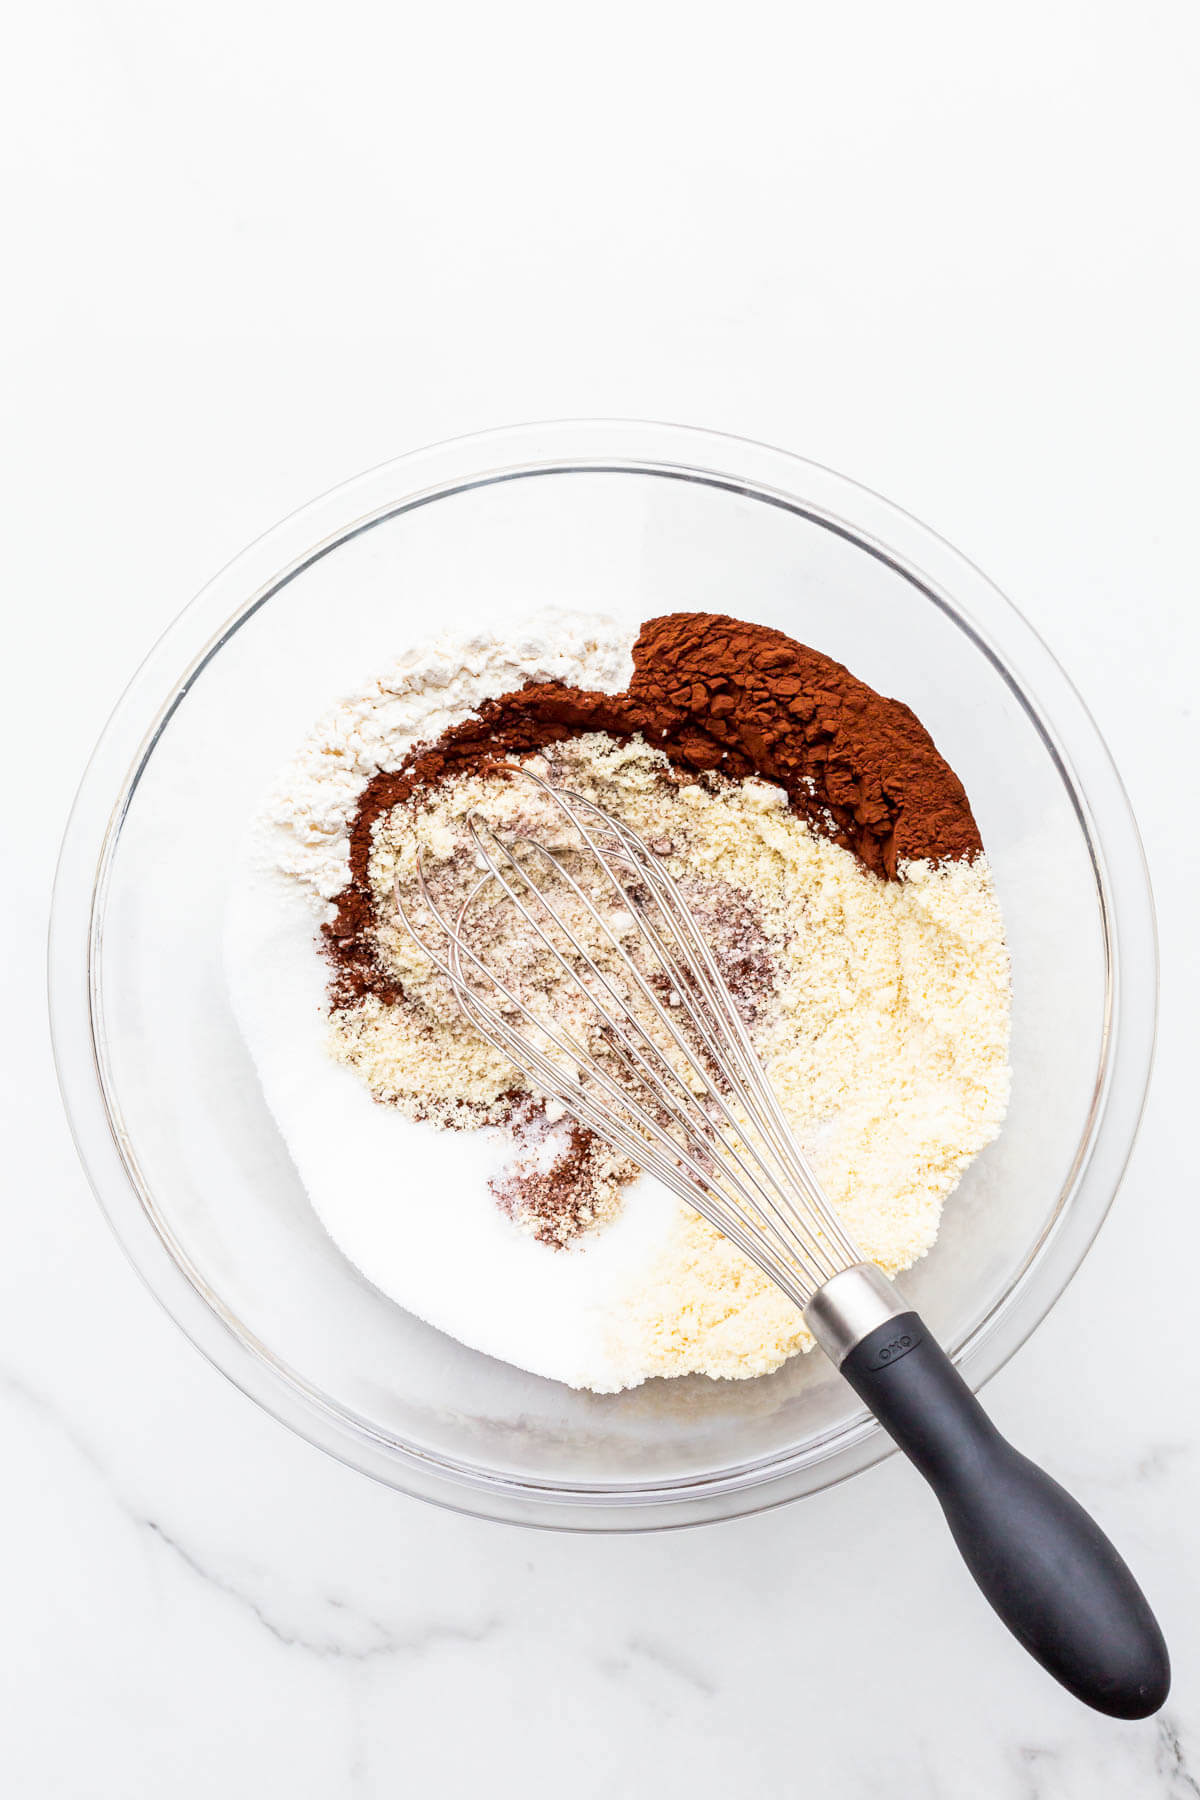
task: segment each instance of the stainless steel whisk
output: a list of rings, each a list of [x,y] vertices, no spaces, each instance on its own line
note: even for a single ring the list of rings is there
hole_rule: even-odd
[[[578,873],[537,835],[500,836],[478,813],[467,819],[481,873],[454,917],[446,918],[418,864],[422,900],[445,943],[434,948],[395,894],[399,918],[446,979],[468,1021],[568,1113],[699,1211],[794,1300],[819,1345],[933,1487],[969,1569],[994,1608],[1026,1648],[1081,1700],[1119,1717],[1143,1717],[1161,1706],[1169,1687],[1169,1661],[1160,1629],[1133,1576],[1099,1527],[1066,1492],[1004,1440],[918,1316],[848,1235],[795,1138],[751,1041],[750,1032],[681,888],[662,861],[630,828],[585,798],[515,766],[508,772],[546,796],[569,831]],[[470,913],[483,894],[502,893],[531,929],[577,1001],[582,997],[592,1030],[582,1036],[471,942]]]

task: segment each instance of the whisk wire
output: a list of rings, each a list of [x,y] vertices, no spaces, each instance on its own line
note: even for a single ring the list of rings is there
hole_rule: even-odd
[[[561,1064],[546,1056],[497,1011],[485,1003],[462,981],[458,950],[491,973],[469,945],[454,945],[455,964],[443,958],[420,934],[397,895],[398,911],[408,930],[430,960],[455,988],[463,1013],[476,1030],[531,1075],[547,1095],[560,1101],[572,1115],[699,1211],[773,1278],[801,1307],[820,1278],[798,1257],[794,1260],[741,1221],[739,1205],[717,1187],[712,1172],[701,1167],[597,1065],[589,1068],[590,1075],[635,1115],[642,1130],[635,1133],[610,1111],[593,1101],[581,1084],[567,1079]],[[531,1016],[506,984],[496,977],[496,988],[565,1052],[591,1064],[587,1052]],[[654,1145],[661,1144],[670,1154],[664,1157]],[[803,1276],[803,1284],[797,1283],[797,1261]]]
[[[711,951],[671,875],[630,829],[607,815],[586,798],[570,794],[570,799],[602,820],[626,844],[644,880],[655,889],[661,908],[671,920],[673,929],[681,928],[709,982],[708,986],[725,1027],[736,1040],[744,1089],[761,1103],[762,1115],[755,1108],[756,1123],[781,1156],[790,1176],[814,1207],[829,1217],[823,1219],[845,1256],[859,1253],[831,1210],[795,1140],[772,1086],[766,1078],[743,1021],[722,978]],[[563,808],[559,790],[551,789],[531,775]],[[722,1042],[717,1048],[728,1053],[728,1045]]]
[[[672,977],[685,1005],[698,985],[704,1005],[688,1008],[694,1026],[715,1062],[728,1061],[730,1032],[736,1041],[743,1099],[756,1126],[788,1169],[789,1176],[815,1208],[828,1212],[828,1204],[803,1157],[760,1064],[746,1028],[712,954],[672,876],[634,832],[581,795],[549,785],[530,772],[517,767],[516,771],[546,794],[582,838],[623,904],[629,905],[647,942]],[[623,857],[652,891],[661,911],[678,939],[685,938],[694,960],[680,967],[647,915],[615,876],[602,849],[577,813],[586,812],[618,840]],[[833,1234],[844,1256],[858,1256],[856,1248],[830,1213]],[[706,1006],[717,1019],[714,1027]]]
[[[550,785],[523,768],[518,772],[548,796],[577,830],[618,892],[623,892],[602,851],[575,809],[591,815],[621,843],[624,854],[654,893],[660,908],[677,934],[686,938],[696,962],[694,966],[705,996],[725,1028],[736,1040],[745,1089],[761,1101],[771,1129],[760,1119],[760,1127],[781,1152],[790,1175],[815,1207],[829,1213],[829,1222],[844,1254],[858,1256],[857,1250],[832,1213],[795,1140],[771,1084],[767,1081],[747,1030],[708,945],[671,875],[629,826],[605,813],[586,797]],[[727,1038],[710,1039],[704,1015],[692,1015],[715,1057],[729,1054]],[[645,915],[635,908],[639,923],[649,932],[661,961],[673,965],[672,958]]]
[[[685,1134],[697,1133],[708,1147],[713,1121],[620,990],[579,943],[574,946],[589,972],[601,983],[618,1010],[612,1013],[588,988],[576,967],[566,960],[501,871],[496,878],[571,981],[596,1008],[612,1034],[608,1044],[629,1073],[670,1083],[669,1089],[658,1093],[657,1102]],[[519,836],[510,841],[540,853],[582,903],[632,977],[643,998],[698,1076],[702,1071],[695,1054],[611,928],[578,883],[547,847],[532,839]],[[718,1108],[735,1136],[721,1146],[754,1189],[756,1206],[773,1206],[779,1171],[764,1159],[751,1137],[745,1136],[745,1125],[728,1106],[720,1088],[707,1082],[708,1106]],[[553,904],[504,842],[489,833],[504,859],[570,941],[570,931]],[[481,855],[488,854],[474,815],[467,821]],[[786,1217],[782,1222],[795,1253],[804,1250]],[[634,1033],[658,1064],[657,1072],[629,1034]],[[469,896],[459,914],[459,935],[471,900]]]
[[[741,1182],[734,1182],[735,1201],[757,1224],[767,1215],[793,1257],[808,1262],[812,1254],[812,1240],[801,1236],[789,1212],[778,1206],[780,1169],[763,1155],[742,1120],[728,1107],[720,1087],[707,1079],[703,1106],[668,1060],[624,995],[573,937],[550,899],[498,838],[500,852],[573,945],[582,961],[602,984],[618,1008],[615,1014],[590,992],[577,969],[564,959],[508,881],[498,876],[507,893],[574,984],[594,1006],[611,1033],[605,1044],[632,1075],[654,1082],[657,1074],[630,1035],[635,1033],[661,1068],[660,1085],[654,1089],[657,1111],[663,1111],[701,1157],[701,1168],[707,1170],[712,1160],[714,1147],[712,1109],[720,1110],[732,1135],[715,1138],[723,1159],[734,1165]],[[530,839],[513,839],[531,844],[581,898],[637,983],[649,1005],[682,1050],[689,1067],[699,1074],[701,1065],[615,935],[552,852]],[[827,1278],[836,1268],[819,1257],[817,1272]],[[478,849],[487,854],[482,838],[473,827]],[[459,938],[469,902],[459,914]],[[670,1091],[662,1085],[663,1078],[673,1086]]]
[[[451,920],[441,911],[418,855],[417,874],[422,903],[446,941],[444,956],[429,943],[404,907],[398,876],[395,893],[398,917],[434,966],[448,979],[467,1021],[575,1118],[690,1204],[801,1305],[860,1256],[810,1170],[755,1052],[747,1025],[674,877],[633,831],[584,797],[515,769],[554,803],[637,934],[632,947],[604,914],[558,854],[527,833],[505,839],[476,811],[467,822],[483,872]],[[497,885],[592,1012],[602,1057],[559,1021],[542,1015],[469,941],[469,915],[483,892]],[[614,968],[601,967],[561,909],[570,893],[599,934]],[[655,990],[656,982],[666,985],[668,1005]],[[535,878],[535,860],[547,881]]]

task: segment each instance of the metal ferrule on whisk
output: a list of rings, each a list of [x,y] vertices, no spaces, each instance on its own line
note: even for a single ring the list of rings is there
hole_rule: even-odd
[[[909,1311],[909,1307],[888,1278],[873,1264],[864,1262],[840,1272],[817,1291],[804,1310],[805,1321],[821,1349],[839,1368],[853,1349],[879,1327]]]

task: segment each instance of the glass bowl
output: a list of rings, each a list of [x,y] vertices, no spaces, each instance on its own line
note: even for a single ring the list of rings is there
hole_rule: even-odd
[[[67,828],[55,894],[50,951],[52,1025],[62,1088],[77,1143],[100,1202],[131,1259],[172,1316],[213,1362],[274,1415],[343,1461],[414,1495],[493,1518],[579,1529],[642,1529],[741,1514],[832,1484],[886,1454],[889,1442],[819,1354],[751,1382],[657,1381],[612,1397],[575,1392],[467,1349],[394,1306],[356,1274],[318,1225],[259,1090],[221,979],[222,918],[235,844],[267,785],[329,701],[415,640],[486,604],[497,620],[550,604],[608,611],[635,620],[677,608],[725,611],[776,626],[836,657],[876,688],[911,704],[966,784],[999,885],[1014,967],[1013,1096],[1006,1127],[949,1200],[936,1248],[901,1282],[974,1386],[988,1379],[1039,1322],[1080,1262],[1113,1197],[1138,1124],[1151,1061],[1157,991],[1153,909],[1137,831],[1117,775],[1086,709],[1038,638],[980,572],[914,519],[844,478],[781,451],[689,428],[597,421],[520,427],[417,451],[344,485],[269,532],[218,575],[166,633],[131,683],[93,755]]]

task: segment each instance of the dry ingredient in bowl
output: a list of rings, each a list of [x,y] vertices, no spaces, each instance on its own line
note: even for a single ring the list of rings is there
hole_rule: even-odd
[[[309,891],[322,918],[329,916],[325,907],[345,890],[350,876],[350,835],[372,778],[400,769],[418,745],[431,743],[490,701],[531,684],[578,683],[605,690],[615,689],[631,670],[631,638],[602,616],[549,609],[500,633],[488,626],[443,634],[405,652],[385,672],[339,702],[321,718],[270,794],[263,821],[270,860]]]
[[[396,878],[412,910],[418,847],[442,901],[453,904],[479,876],[464,820],[473,808],[500,826],[554,831],[525,786],[500,778],[495,765],[516,755],[630,823],[684,881],[792,1124],[854,1236],[890,1274],[909,1266],[933,1243],[943,1202],[974,1155],[996,1134],[1007,1103],[1008,961],[995,891],[963,789],[911,712],[779,634],[714,615],[677,615],[645,625],[636,643],[599,621],[549,622],[556,653],[532,631],[420,657],[325,720],[274,797],[263,850],[319,899],[329,962],[329,1125],[350,1103],[338,1075],[364,1085],[387,1132],[359,1130],[339,1164],[314,1138],[315,1079],[300,1083],[243,984],[241,1014],[267,1090],[325,1224],[368,1276],[408,1307],[477,1347],[578,1385],[615,1389],[657,1374],[753,1375],[772,1368],[809,1341],[795,1308],[711,1227],[527,1088],[524,1076],[464,1024],[446,987],[393,916]],[[570,1005],[543,950],[506,906],[487,925],[553,1008]],[[443,1147],[449,1195],[401,1192],[393,1171],[416,1140]],[[241,968],[281,915],[261,883],[243,918]],[[532,672],[506,690],[515,642]],[[403,685],[403,719],[390,712]]]

